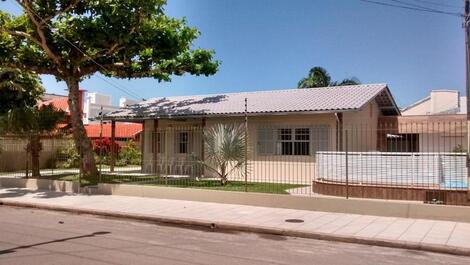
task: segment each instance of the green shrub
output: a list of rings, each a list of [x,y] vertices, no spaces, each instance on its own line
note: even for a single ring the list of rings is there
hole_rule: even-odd
[[[59,168],[78,168],[80,164],[80,157],[78,153],[74,143],[71,141],[65,145],[58,150],[56,158],[56,167]]]
[[[141,151],[137,148],[136,144],[133,140],[129,140],[125,146],[121,148],[119,155],[119,159],[115,162],[117,166],[136,165],[140,165],[141,163]]]
[[[457,153],[465,153],[468,151],[460,144],[459,144],[455,146],[454,147],[452,151],[452,152]]]

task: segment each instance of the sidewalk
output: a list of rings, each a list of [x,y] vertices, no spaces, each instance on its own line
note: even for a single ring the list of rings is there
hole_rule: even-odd
[[[464,255],[470,256],[470,223],[399,218],[309,211],[239,205],[160,199],[107,195],[80,195],[57,192],[43,191],[35,191],[17,188],[5,188],[0,190],[0,202],[6,205],[27,206],[41,208],[128,218],[157,222],[180,224],[209,226],[218,229],[231,229],[243,231],[257,232],[356,243],[386,246]]]

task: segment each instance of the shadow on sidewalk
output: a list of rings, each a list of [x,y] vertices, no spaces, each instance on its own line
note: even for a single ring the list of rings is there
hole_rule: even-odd
[[[65,238],[48,241],[29,245],[25,245],[12,248],[3,250],[0,250],[0,255],[9,254],[21,249],[26,249],[31,248],[37,246],[49,244],[54,243],[63,242],[76,239],[92,237],[99,235],[111,234],[110,233],[112,232],[103,231],[99,231],[101,232],[95,232],[91,234],[79,236]]]
[[[33,190],[22,188],[10,188],[6,189],[0,190],[0,198],[9,198],[20,197],[24,196],[28,194],[33,194],[33,198],[47,199],[48,198],[54,198],[66,196],[73,196],[76,194],[61,192],[50,191],[44,190]]]

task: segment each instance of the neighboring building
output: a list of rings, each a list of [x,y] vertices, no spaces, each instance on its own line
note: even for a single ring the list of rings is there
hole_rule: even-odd
[[[459,91],[451,90],[432,90],[430,95],[402,109],[402,116],[381,118],[381,123],[388,133],[387,140],[385,141],[385,136],[381,137],[382,141],[382,150],[401,152],[451,152],[464,151],[467,145],[466,124],[466,96],[460,96]]]
[[[98,119],[102,111],[104,115],[105,114],[116,110],[120,108],[112,105],[112,97],[109,95],[94,92],[92,93],[87,93],[84,108],[83,120],[84,124],[88,124]]]
[[[455,90],[432,90],[430,95],[414,103],[409,106],[402,109],[402,116],[423,115],[453,115],[466,114],[466,96],[460,96],[460,92]]]
[[[95,123],[99,122],[100,113],[102,112],[103,115],[113,111],[117,110],[121,107],[126,107],[138,103],[137,101],[132,100],[125,98],[120,98],[119,102],[119,106],[114,106],[112,103],[112,96],[95,92],[87,93],[86,98],[84,105],[84,114],[83,120],[84,124]]]
[[[315,151],[343,150],[346,146],[344,135],[346,128],[367,127],[372,133],[350,134],[348,149],[352,151],[374,151],[378,149],[377,127],[381,116],[400,115],[400,111],[395,102],[386,84],[362,85],[319,88],[248,92],[208,95],[155,98],[137,104],[105,115],[105,119],[117,122],[134,122],[144,124],[143,144],[143,172],[157,172],[162,170],[159,160],[176,161],[178,166],[185,165],[185,161],[204,156],[202,129],[220,123],[238,123],[243,124],[245,112],[245,98],[247,101],[248,129],[248,147],[250,151],[250,161],[254,161],[250,168],[255,171],[262,170],[256,161],[292,161],[293,157],[303,157],[306,162],[313,162]],[[296,170],[297,163],[286,163],[284,170]],[[177,174],[183,174],[183,169],[173,168]]]
[[[61,110],[67,113],[68,114],[70,113],[68,103],[68,97],[64,95],[50,94],[46,93],[38,103],[39,106],[44,105],[52,105],[57,109]]]
[[[71,128],[70,115],[70,111],[68,103],[68,97],[64,95],[51,94],[45,93],[41,100],[38,101],[38,106],[47,105],[51,105],[55,107],[56,109],[64,111],[66,115],[66,118],[64,122],[58,125],[58,129],[66,130]],[[79,97],[83,98],[84,92],[83,90],[80,90]],[[80,108],[83,109],[83,104],[81,104]]]
[[[125,144],[127,141],[132,140],[136,142],[140,142],[140,137],[142,130],[142,124],[136,123],[117,123],[115,131],[115,140],[121,144]],[[102,127],[99,123],[97,124],[91,124],[85,125],[85,129],[88,137],[93,140],[96,139],[100,139],[101,137],[106,138],[111,138],[111,124],[105,123]]]
[[[132,105],[137,104],[139,101],[129,99],[122,97],[121,97],[119,101],[119,107],[122,108]]]

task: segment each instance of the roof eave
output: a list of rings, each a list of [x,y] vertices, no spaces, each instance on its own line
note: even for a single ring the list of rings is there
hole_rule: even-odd
[[[391,92],[388,87],[389,86],[385,84],[384,88],[380,90],[372,97],[359,108],[359,110],[361,110],[366,106],[376,99],[380,94],[381,93],[385,91],[392,104],[392,106],[390,107],[388,107],[388,109],[392,109],[396,111],[397,115],[397,116],[401,116],[401,112],[398,106],[395,101],[394,97],[392,96]],[[379,107],[382,111],[383,109],[387,109],[387,107]]]

